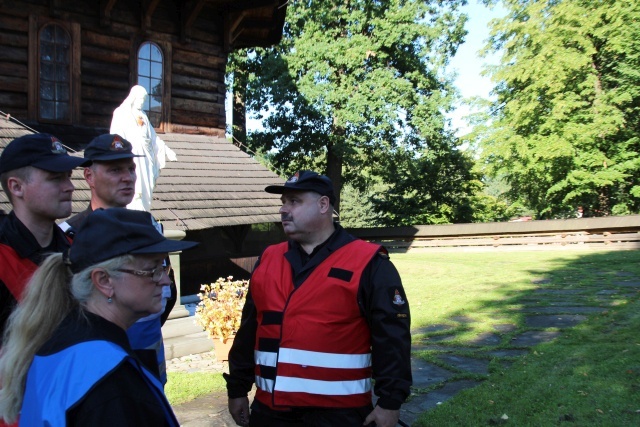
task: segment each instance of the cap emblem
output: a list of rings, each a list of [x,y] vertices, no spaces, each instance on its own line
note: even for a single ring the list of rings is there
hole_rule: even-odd
[[[51,145],[51,152],[54,154],[63,154],[67,153],[66,149],[64,147],[61,142],[57,138],[53,137],[51,137],[52,144]]]
[[[287,182],[292,183],[294,183],[298,181],[299,180],[299,176],[300,172],[299,171],[294,174],[294,175],[289,178]]]
[[[111,146],[111,150],[116,151],[125,150],[125,148],[124,144],[122,140],[119,136],[115,136],[112,142]]]

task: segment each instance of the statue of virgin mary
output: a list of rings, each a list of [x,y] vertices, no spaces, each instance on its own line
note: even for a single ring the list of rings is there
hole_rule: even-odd
[[[154,188],[161,169],[165,167],[167,159],[171,161],[177,161],[176,155],[156,133],[146,114],[142,108],[148,95],[146,90],[143,86],[135,85],[131,89],[129,94],[119,107],[114,110],[110,129],[110,133],[121,135],[132,144],[134,154],[143,155],[135,158],[137,178],[135,186],[135,194],[132,202],[126,207],[132,209],[150,211]]]

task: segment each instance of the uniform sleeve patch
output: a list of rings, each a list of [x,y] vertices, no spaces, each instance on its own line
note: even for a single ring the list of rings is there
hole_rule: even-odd
[[[402,296],[398,289],[395,289],[395,290],[392,303],[395,305],[400,306],[402,306],[406,304],[406,301]]]

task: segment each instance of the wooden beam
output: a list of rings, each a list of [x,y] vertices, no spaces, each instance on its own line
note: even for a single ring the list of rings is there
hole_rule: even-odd
[[[215,7],[223,7],[229,10],[237,11],[244,10],[260,8],[272,7],[277,8],[282,7],[288,3],[286,0],[235,0],[231,1],[227,0],[209,0],[208,3]]]
[[[243,12],[237,13],[232,13],[227,16],[224,20],[225,25],[224,32],[224,36],[223,47],[225,52],[230,52],[233,45],[237,37],[242,31],[236,34],[236,31],[246,16],[246,12]]]
[[[191,27],[200,13],[206,2],[206,0],[190,0],[184,2],[182,10],[181,35],[181,40],[184,42],[188,42],[190,39]]]
[[[27,109],[27,117],[29,120],[36,121],[38,117],[38,93],[39,83],[38,79],[39,61],[37,45],[39,45],[38,30],[38,19],[33,15],[29,15],[29,39],[28,60],[27,64],[28,74]]]
[[[110,25],[111,12],[117,0],[100,0],[100,24],[104,26]]]
[[[242,11],[242,12],[233,17],[230,24],[229,29],[230,34],[233,34],[237,29],[247,15],[246,11]]]
[[[53,17],[59,18],[60,16],[60,12],[58,8],[57,0],[49,0],[49,3],[50,15]]]
[[[141,13],[142,11],[141,24],[142,30],[145,31],[151,27],[151,18],[160,1],[161,0],[141,0]]]

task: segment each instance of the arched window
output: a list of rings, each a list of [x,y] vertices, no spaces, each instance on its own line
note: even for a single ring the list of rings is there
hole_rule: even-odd
[[[47,24],[41,28],[39,35],[39,46],[38,105],[39,120],[61,122],[71,122],[71,67],[72,61],[71,54],[71,36],[62,26],[55,24]]]
[[[163,55],[161,50],[156,44],[149,42],[143,42],[138,51],[138,84],[146,88],[149,95],[143,108],[155,129],[161,126],[162,119],[162,106],[164,90],[163,85]]]

